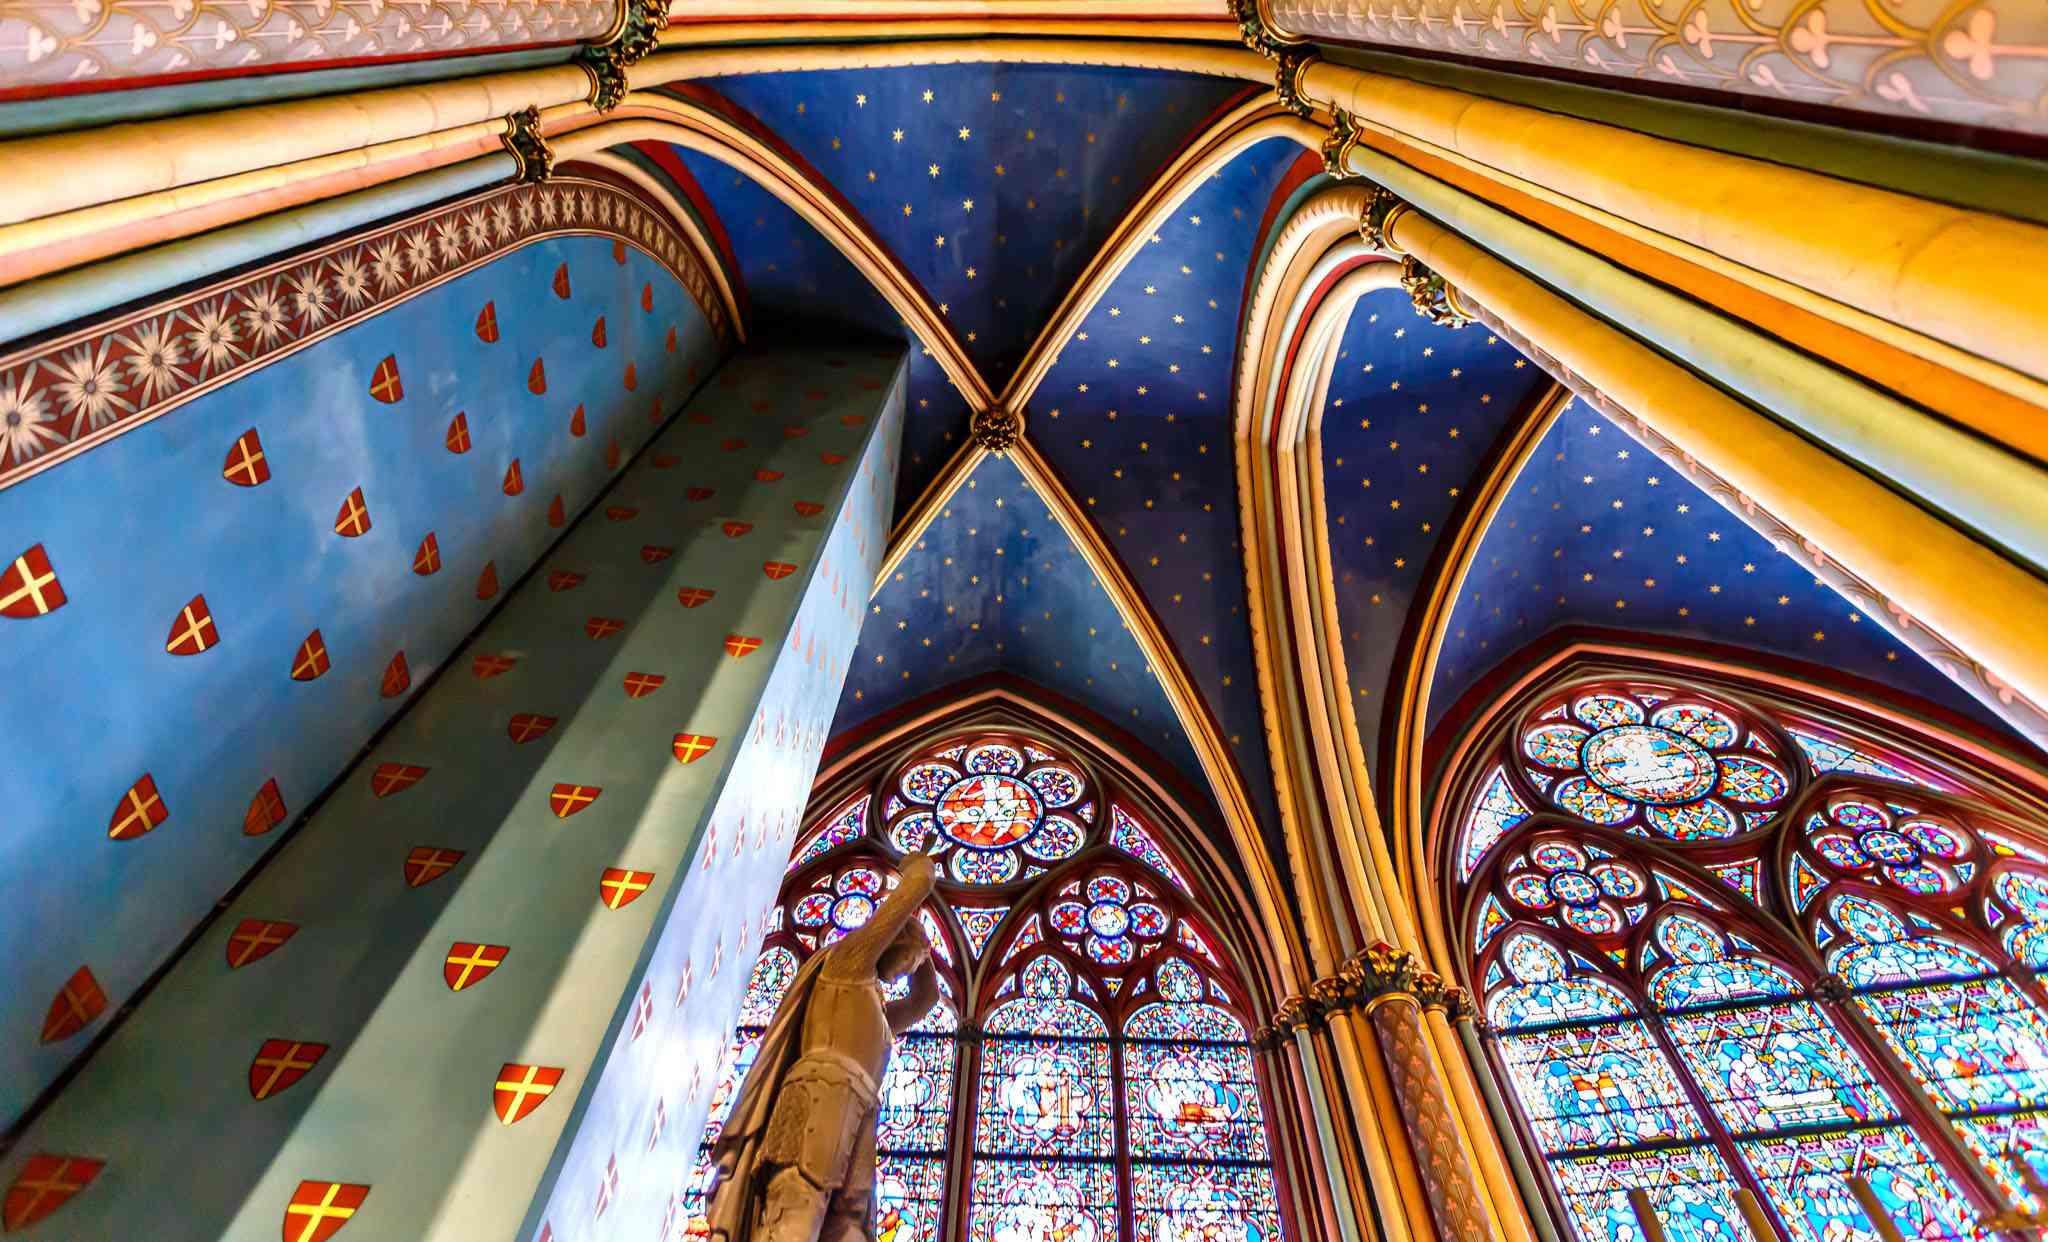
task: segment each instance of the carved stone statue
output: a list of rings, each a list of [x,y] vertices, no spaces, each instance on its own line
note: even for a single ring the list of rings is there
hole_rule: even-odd
[[[712,1242],[868,1242],[872,1239],[877,1097],[894,1039],[925,1016],[940,995],[930,947],[914,915],[933,889],[933,861],[926,855],[907,858],[896,885],[867,924],[813,955],[799,971],[763,1038],[761,1049],[713,1151],[717,1171],[707,1212]],[[884,983],[913,975],[908,995],[891,1003],[884,996]]]

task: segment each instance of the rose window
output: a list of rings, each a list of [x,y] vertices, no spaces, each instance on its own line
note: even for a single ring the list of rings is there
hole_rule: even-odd
[[[1555,913],[1571,926],[1590,935],[1611,935],[1640,919],[1645,907],[1638,904],[1648,891],[1644,878],[1636,866],[1596,849],[1557,840],[1542,841],[1530,849],[1526,857],[1513,861],[1503,884],[1510,899],[1524,910]]]
[[[1974,874],[1974,864],[1964,861],[1972,851],[1969,837],[1957,827],[1898,805],[1861,795],[1832,798],[1824,809],[1807,816],[1804,828],[1813,848],[1832,868],[1849,874],[1875,872],[1906,892],[1934,895],[1955,892]]]
[[[1172,919],[1156,902],[1158,896],[1147,887],[1113,875],[1102,874],[1089,879],[1084,886],[1077,881],[1062,888],[1049,917],[1054,931],[1071,942],[1078,942],[1090,960],[1107,967],[1117,967],[1131,963],[1140,951],[1163,939],[1170,927]]]
[[[862,926],[873,916],[887,885],[879,872],[865,867],[853,867],[834,877],[828,874],[817,879],[817,889],[799,898],[792,909],[791,919],[799,928],[822,929],[825,942],[829,943]]]
[[[1093,820],[1093,802],[1083,803],[1087,783],[1079,771],[1036,747],[999,739],[954,746],[911,764],[903,771],[884,811],[892,819],[886,834],[890,844],[903,853],[924,852],[944,857],[945,875],[957,883],[996,886],[1041,872],[1044,864],[1071,857],[1081,849],[1086,835],[1083,819]]]
[[[1641,824],[1657,834],[1676,841],[1714,840],[1733,836],[1762,825],[1791,789],[1787,775],[1770,757],[1769,743],[1751,734],[1730,714],[1702,703],[1670,702],[1668,696],[1605,691],[1581,695],[1567,707],[1556,708],[1525,730],[1520,743],[1530,779],[1560,808],[1596,824],[1620,827]]]

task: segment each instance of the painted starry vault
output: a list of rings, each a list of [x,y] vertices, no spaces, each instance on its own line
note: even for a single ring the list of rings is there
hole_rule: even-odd
[[[1008,459],[990,456],[965,481],[873,598],[831,731],[836,735],[921,696],[988,673],[1008,671],[1078,702],[1131,733],[1177,765],[1191,786],[1207,789],[1200,768],[1151,667],[1095,576],[1042,500]]]

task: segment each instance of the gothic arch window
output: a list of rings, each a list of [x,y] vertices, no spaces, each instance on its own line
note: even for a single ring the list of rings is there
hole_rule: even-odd
[[[883,1242],[1283,1242],[1266,1119],[1251,1049],[1244,994],[1183,861],[1176,859],[1143,800],[1065,748],[1021,731],[983,729],[949,735],[892,759],[800,836],[713,1092],[700,1163],[686,1190],[684,1209],[701,1228],[710,1152],[773,1011],[805,958],[867,920],[910,851],[936,855],[941,878],[933,901],[918,914],[940,971],[941,1005],[894,1047],[878,1120],[877,1238]]]
[[[1850,1186],[1862,1177],[1905,1238],[1970,1238],[1988,1216],[2048,1208],[2048,1008],[2032,970],[2048,963],[2048,852],[2035,842],[2040,809],[1973,775],[1936,744],[1906,745],[1785,699],[1646,680],[1585,681],[1533,697],[1466,766],[1455,838],[1442,849],[1451,909],[1496,1068],[1554,1209],[1584,1242],[1638,1238],[1628,1191],[1646,1189],[1673,1240],[1753,1238],[1735,1200],[1741,1190],[1756,1195],[1776,1237],[1815,1242],[1878,1237]]]

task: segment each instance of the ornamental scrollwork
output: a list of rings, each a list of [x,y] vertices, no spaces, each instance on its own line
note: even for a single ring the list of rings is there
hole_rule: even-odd
[[[503,145],[516,161],[517,167],[512,180],[522,184],[538,184],[552,177],[554,161],[553,152],[540,128],[540,114],[535,106],[507,115],[505,133],[502,138]]]
[[[1282,107],[1299,118],[1308,119],[1314,107],[1301,91],[1301,78],[1309,66],[1318,62],[1320,58],[1313,50],[1285,49],[1279,55],[1276,70],[1275,92]]]
[[[1322,141],[1319,148],[1325,174],[1340,180],[1358,176],[1349,167],[1349,156],[1359,142],[1360,130],[1353,115],[1340,108],[1334,108],[1331,128]]]
[[[1392,234],[1393,222],[1400,213],[1410,209],[1406,203],[1384,187],[1375,185],[1361,215],[1358,228],[1361,240],[1368,249],[1381,254],[1396,255],[1402,253]]]
[[[1410,296],[1417,314],[1439,325],[1455,329],[1465,327],[1473,318],[1458,301],[1456,291],[1437,273],[1409,255],[1403,257],[1400,281],[1402,287]]]
[[[668,22],[668,0],[622,0],[619,23],[607,38],[581,48],[579,62],[591,79],[590,103],[600,112],[609,112],[620,106],[629,87],[626,70],[644,59],[657,48],[660,34]]]
[[[1278,59],[1282,46],[1264,20],[1259,10],[1257,0],[1228,0],[1231,13],[1238,24],[1242,41],[1251,50],[1270,59]]]

